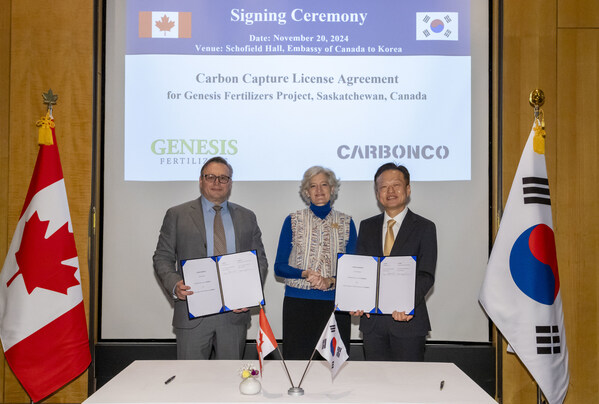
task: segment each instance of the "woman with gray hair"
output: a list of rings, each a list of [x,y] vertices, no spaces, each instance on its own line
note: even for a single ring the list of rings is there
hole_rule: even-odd
[[[309,359],[324,328],[334,308],[337,253],[354,253],[357,239],[356,228],[351,216],[332,209],[332,204],[336,200],[340,184],[333,171],[324,167],[314,166],[305,171],[299,192],[301,197],[308,207],[290,214],[285,220],[281,232],[274,269],[276,275],[285,279],[285,296],[283,306],[283,355],[286,360],[305,360]],[[348,352],[350,347],[350,330],[351,320],[348,313],[336,312],[336,319],[343,342]]]

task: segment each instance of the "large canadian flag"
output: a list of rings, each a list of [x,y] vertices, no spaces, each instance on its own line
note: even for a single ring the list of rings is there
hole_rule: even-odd
[[[6,359],[14,373],[32,400],[39,401],[57,390],[86,370],[91,361],[82,292],[79,266],[66,192],[54,128],[51,131],[52,144],[41,145],[25,202],[0,275],[0,336]]]
[[[516,353],[535,380],[550,404],[562,404],[568,391],[569,380],[568,359],[560,283],[552,218],[550,193],[546,168],[544,131],[537,121],[534,125],[524,149],[508,198],[497,236],[489,260],[479,299],[485,311],[509,343],[509,351]]]

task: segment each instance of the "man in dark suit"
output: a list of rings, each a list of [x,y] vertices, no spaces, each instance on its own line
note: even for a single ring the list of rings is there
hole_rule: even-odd
[[[437,254],[436,228],[433,222],[414,213],[406,207],[410,199],[410,176],[406,167],[390,163],[380,166],[374,177],[377,200],[384,209],[383,213],[362,221],[360,225],[356,249],[357,254],[377,256],[416,256],[415,310],[413,315],[396,311],[389,315],[369,315],[359,311],[353,314],[362,316],[360,326],[363,336],[363,343],[366,360],[424,361],[425,337],[431,329],[425,298],[434,282]]]
[[[191,259],[252,250],[257,250],[260,270],[263,278],[267,269],[267,262],[260,231],[255,215],[252,211],[228,201],[232,186],[232,167],[222,157],[214,157],[206,162],[202,168],[199,181],[201,197],[169,209],[166,213],[160,232],[158,243],[153,257],[154,269],[163,287],[174,300],[174,314],[172,324],[176,333],[178,359],[209,359],[211,356],[216,359],[242,359],[250,317],[248,308],[189,320],[186,298],[193,293],[190,286],[183,284],[179,262],[184,259]],[[218,222],[218,231],[214,226]]]

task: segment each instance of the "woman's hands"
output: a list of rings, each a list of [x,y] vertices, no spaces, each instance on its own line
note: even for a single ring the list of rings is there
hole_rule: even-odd
[[[320,273],[313,270],[303,270],[302,277],[304,278],[311,284],[312,288],[320,290],[326,290],[332,287],[335,283],[335,279],[332,277],[324,278]]]

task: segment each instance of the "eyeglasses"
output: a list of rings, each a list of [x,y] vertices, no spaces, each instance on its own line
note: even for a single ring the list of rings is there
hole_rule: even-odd
[[[210,174],[205,174],[201,176],[203,177],[205,181],[214,183],[217,179],[220,184],[228,184],[231,179],[231,177],[224,175],[216,176],[218,175]]]

